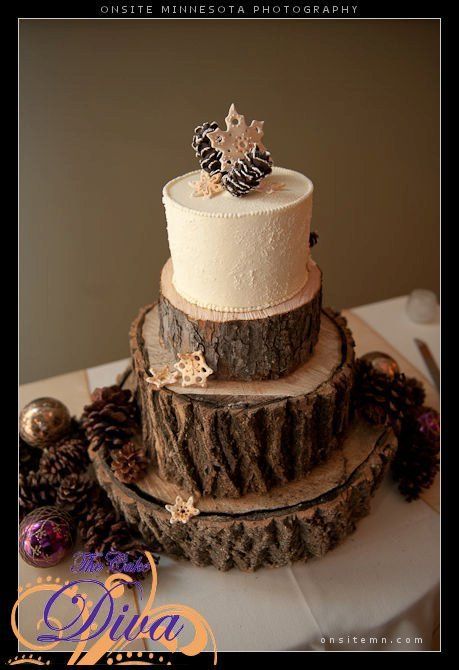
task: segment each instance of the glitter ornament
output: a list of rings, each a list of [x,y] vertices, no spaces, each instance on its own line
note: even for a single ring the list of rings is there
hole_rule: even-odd
[[[400,370],[397,362],[390,356],[382,352],[375,351],[373,352],[369,352],[360,358],[371,365],[375,372],[384,374],[390,378],[393,379]]]
[[[20,437],[30,446],[42,448],[59,440],[65,436],[70,430],[71,426],[71,417],[68,409],[62,402],[56,399],[48,397],[44,397],[36,399],[25,406],[20,414],[19,421],[19,429]]]
[[[34,567],[50,567],[58,564],[69,554],[75,542],[76,532],[71,519],[69,515],[55,507],[47,506],[38,508],[27,515],[20,524],[19,533],[19,552],[23,560],[28,564]]]

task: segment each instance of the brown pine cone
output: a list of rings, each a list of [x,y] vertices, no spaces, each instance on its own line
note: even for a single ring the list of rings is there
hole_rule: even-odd
[[[29,445],[19,436],[19,468],[20,472],[26,475],[30,472],[37,470],[42,453],[41,449]]]
[[[222,152],[212,147],[211,143],[207,135],[210,132],[217,130],[218,125],[215,121],[210,123],[206,122],[196,128],[195,129],[192,142],[192,146],[199,161],[201,168],[212,176],[221,172],[222,170],[220,161]]]
[[[90,479],[88,475],[74,472],[63,478],[57,491],[56,504],[69,513],[83,514],[87,513],[94,500],[97,495],[95,482]]]
[[[372,424],[382,425],[388,423],[394,425],[401,421],[413,410],[423,404],[425,397],[425,392],[421,383],[413,378],[408,378],[402,373],[395,373],[393,378],[381,372],[375,370],[369,361],[358,359],[356,363],[356,380],[354,388],[354,398],[356,407],[364,418]]]
[[[94,452],[103,447],[109,449],[117,449],[127,442],[138,430],[137,408],[129,390],[124,390],[116,385],[96,389],[92,395],[92,404],[85,406],[81,421],[90,447]]]
[[[248,194],[251,190],[257,187],[262,179],[272,172],[272,160],[269,151],[261,151],[256,145],[251,151],[246,153],[243,158],[238,159],[230,171],[222,179],[223,184],[230,194],[236,197],[241,197]]]
[[[107,497],[101,496],[100,500],[88,512],[87,516],[79,522],[79,527],[81,539],[87,552],[104,554],[114,547],[118,548],[123,546],[131,541],[131,535],[128,527],[126,523],[115,510]]]
[[[149,461],[144,447],[136,445],[132,441],[127,443],[120,449],[112,452],[112,458],[111,467],[117,479],[122,482],[127,484],[136,482],[143,476],[148,466]]]
[[[19,477],[19,488],[18,492],[20,520],[28,513],[38,507],[54,504],[56,497],[56,491],[49,476],[33,471],[25,475],[20,472]]]
[[[80,473],[85,471],[89,464],[89,459],[86,444],[80,440],[75,438],[71,438],[54,444],[43,450],[40,461],[39,470],[41,474],[47,475],[56,486],[60,484],[64,477],[73,473]]]
[[[440,436],[431,431],[424,431],[423,420],[427,413],[432,416],[439,426],[440,421],[438,413],[431,408],[421,407],[406,416],[401,425],[398,448],[395,457],[392,462],[391,467],[393,478],[398,482],[399,490],[406,499],[410,502],[417,499],[423,490],[428,489],[432,484],[439,469]]]

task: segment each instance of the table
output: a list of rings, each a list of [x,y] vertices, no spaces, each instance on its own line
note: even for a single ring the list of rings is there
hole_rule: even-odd
[[[439,510],[438,482],[419,500],[409,504],[400,496],[390,477],[386,477],[373,502],[371,514],[360,522],[356,532],[341,545],[321,559],[278,569],[263,569],[253,574],[244,574],[234,570],[221,574],[213,568],[199,568],[162,556],[158,572],[159,584],[155,605],[178,602],[189,605],[203,614],[211,625],[220,651],[329,650],[438,650],[439,604]],[[424,380],[427,386],[428,403],[438,407],[438,395],[429,383],[428,372],[413,341],[417,337],[427,342],[435,358],[439,360],[439,323],[419,325],[412,323],[405,314],[406,296],[355,308],[344,312],[354,333],[358,356],[375,348],[393,354],[403,370]],[[79,415],[93,388],[114,383],[115,376],[127,366],[127,359],[21,386],[20,390],[21,406],[40,395],[56,396],[67,404],[72,412]],[[20,630],[30,639],[41,615],[38,600],[20,612]],[[20,584],[32,583],[44,573],[19,561]],[[71,559],[45,572],[53,577],[68,575]],[[138,611],[139,601],[131,591],[123,597],[133,613]],[[159,650],[144,639],[129,646],[130,650]],[[62,643],[57,648],[64,650],[73,648]]]

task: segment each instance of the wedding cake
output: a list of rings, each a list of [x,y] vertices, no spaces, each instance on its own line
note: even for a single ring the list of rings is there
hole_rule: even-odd
[[[100,455],[95,462],[98,478],[127,520],[138,528],[146,540],[171,555],[224,570],[236,567],[249,570],[319,557],[346,537],[369,508],[369,502],[397,446],[392,430],[367,425],[352,417],[351,394],[354,376],[354,341],[343,316],[322,306],[322,273],[310,255],[318,234],[311,232],[313,184],[304,174],[275,166],[264,144],[263,122],[247,120],[231,105],[224,130],[215,122],[207,122],[195,128],[192,144],[201,169],[170,180],[162,190],[171,256],[161,274],[159,301],[142,308],[131,329],[132,372],[129,379],[140,406],[143,442],[152,461],[147,475],[132,487],[118,481]]]

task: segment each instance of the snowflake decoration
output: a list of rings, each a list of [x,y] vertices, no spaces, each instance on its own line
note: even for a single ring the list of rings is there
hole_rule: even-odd
[[[174,368],[182,375],[182,387],[195,386],[206,387],[207,385],[207,377],[213,374],[213,370],[208,366],[201,351],[196,351],[191,353],[178,355],[179,361],[174,364]]]
[[[285,183],[281,182],[272,181],[266,182],[264,179],[255,190],[262,192],[267,195],[270,195],[276,192],[281,191],[285,189]]]
[[[171,514],[170,523],[171,525],[177,522],[180,522],[185,525],[191,517],[199,515],[200,511],[194,507],[193,497],[191,495],[186,502],[179,496],[177,496],[174,505],[166,504],[165,509]]]
[[[177,371],[172,371],[168,365],[159,370],[155,370],[152,368],[149,369],[149,375],[146,379],[147,383],[155,386],[156,389],[159,389],[166,385],[173,384],[177,381],[179,375]]]
[[[218,173],[212,176],[208,173],[204,171],[201,171],[199,180],[193,182],[189,182],[189,185],[193,187],[194,191],[192,195],[196,197],[206,197],[210,198],[224,190],[224,187],[221,181],[221,173]]]
[[[221,161],[222,167],[222,171],[227,172],[233,167],[239,158],[243,158],[247,152],[251,151],[257,145],[262,152],[266,150],[262,142],[264,122],[253,120],[248,127],[244,116],[238,113],[233,103],[225,120],[227,128],[225,132],[219,128],[207,134],[212,147],[222,152]]]

